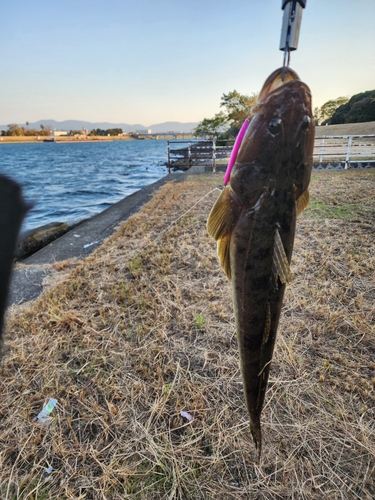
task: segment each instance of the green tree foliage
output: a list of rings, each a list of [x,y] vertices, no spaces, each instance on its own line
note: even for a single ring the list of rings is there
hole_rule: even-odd
[[[234,90],[227,94],[223,94],[221,101],[220,106],[225,108],[228,122],[229,122],[231,127],[235,127],[239,130],[243,123],[246,118],[249,118],[250,111],[252,107],[256,104],[259,94],[254,93],[250,96],[242,94]]]
[[[120,128],[112,128],[114,129],[109,129],[105,130],[101,129],[93,129],[91,130],[89,135],[92,136],[109,136],[107,135],[114,136],[118,136],[118,135],[123,133],[123,130]]]
[[[352,96],[350,100],[335,110],[335,112],[329,121],[329,124],[352,123],[375,121],[375,90],[360,93]]]
[[[338,98],[331,100],[328,101],[321,106],[320,111],[320,119],[323,123],[321,124],[329,123],[329,121],[335,112],[339,107],[347,102],[348,102],[349,98],[347,97],[338,97]]]
[[[216,136],[220,133],[225,131],[228,127],[227,120],[227,116],[223,112],[219,112],[211,119],[206,118],[201,121],[195,129],[194,132],[195,135],[198,136],[204,135],[212,138]]]
[[[11,136],[21,136],[23,135],[23,131],[21,127],[20,127],[16,124],[9,124],[8,126],[8,130],[6,131],[2,131],[2,135]]]
[[[48,136],[51,134],[51,130],[49,127],[45,127],[41,125],[41,130],[33,129],[26,129],[16,124],[11,124],[9,125],[8,126],[8,130],[4,131],[1,131],[1,135],[4,136]]]
[[[218,113],[212,118],[206,118],[200,122],[194,131],[195,135],[204,135],[210,137],[212,137],[220,135],[220,138],[232,138],[236,136],[242,124],[246,118],[250,118],[250,111],[257,101],[258,95],[254,93],[250,96],[242,94],[235,90],[222,95],[220,106],[226,109]]]
[[[313,115],[314,123],[316,126],[319,126],[322,120],[321,119],[321,114],[320,109],[319,107],[315,107],[313,111]]]

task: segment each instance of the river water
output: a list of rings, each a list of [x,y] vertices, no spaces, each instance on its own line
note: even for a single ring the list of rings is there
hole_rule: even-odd
[[[22,232],[53,222],[65,222],[71,224],[95,215],[125,197],[167,175],[167,141],[147,140],[132,141],[95,142],[85,143],[60,143],[0,144],[0,172],[8,175],[20,183],[23,189],[25,199],[35,204],[23,223]]]

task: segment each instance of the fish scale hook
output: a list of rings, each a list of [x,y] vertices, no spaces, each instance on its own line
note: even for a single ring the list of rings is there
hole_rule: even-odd
[[[284,11],[283,18],[279,50],[285,51],[284,52],[282,74],[282,81],[284,81],[286,70],[290,63],[290,52],[297,49],[300,28],[302,17],[302,12],[306,5],[306,0],[282,0],[282,10]]]

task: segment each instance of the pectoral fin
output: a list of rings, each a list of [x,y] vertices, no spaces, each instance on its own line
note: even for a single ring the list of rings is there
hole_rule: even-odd
[[[222,192],[212,209],[207,222],[207,230],[211,237],[215,239],[218,243],[217,248],[218,255],[221,267],[222,267],[229,279],[231,279],[230,258],[230,240],[232,232],[240,214],[241,208],[232,190],[229,185]]]
[[[309,191],[308,189],[298,198],[297,203],[297,214],[298,216],[305,210],[309,203],[310,198]]]
[[[291,271],[281,238],[278,230],[276,228],[275,235],[274,247],[273,266],[273,271],[276,278],[278,277],[282,284],[291,283],[292,279]]]

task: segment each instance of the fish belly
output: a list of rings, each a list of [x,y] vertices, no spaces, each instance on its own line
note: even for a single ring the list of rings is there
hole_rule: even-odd
[[[288,250],[287,257],[290,262],[294,236],[295,214],[291,214],[288,220],[284,218],[282,228],[278,221],[277,212],[269,207],[262,213],[249,211],[243,212],[232,235],[230,252],[231,258],[233,298],[241,370],[246,404],[248,409],[253,437],[259,449],[261,440],[260,425],[260,415],[262,410],[280,315],[285,288],[285,284],[281,283],[274,274],[273,267],[275,234],[276,230],[281,231],[283,243]]]

